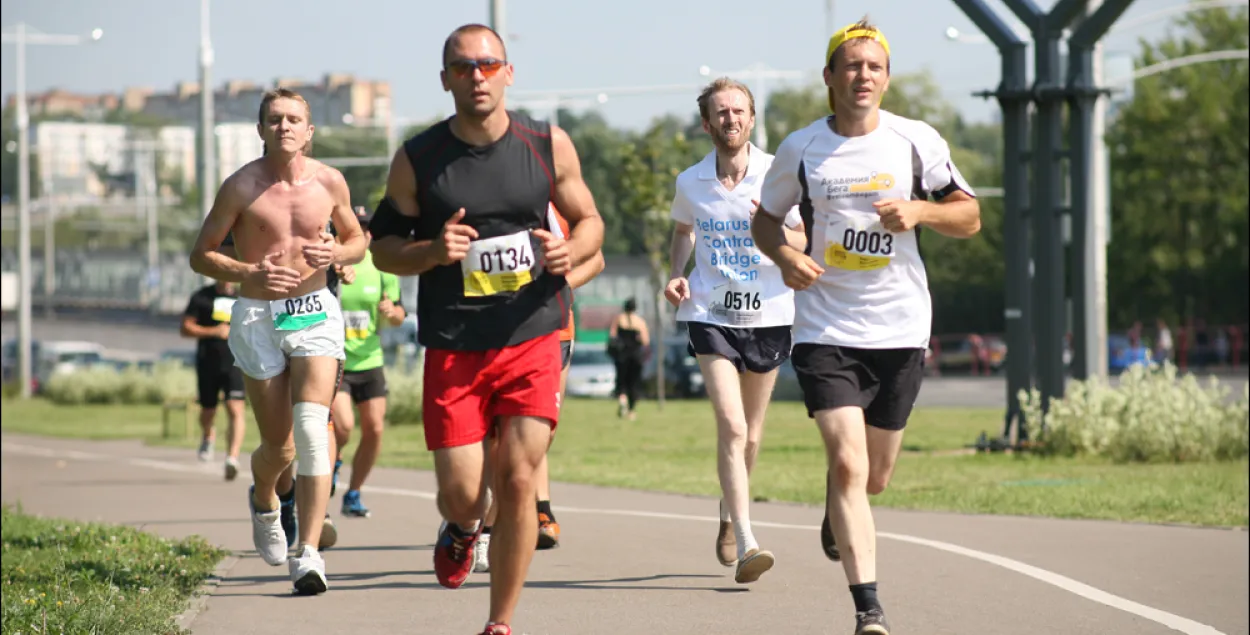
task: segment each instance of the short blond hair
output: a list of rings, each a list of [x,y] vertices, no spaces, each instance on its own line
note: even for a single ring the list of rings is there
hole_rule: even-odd
[[[280,87],[265,92],[261,101],[258,112],[258,122],[261,126],[265,126],[265,121],[270,107],[273,102],[278,99],[291,99],[302,103],[306,112],[306,118],[311,124],[311,108],[306,99],[298,92],[288,88]],[[310,139],[302,150],[306,154],[310,153],[312,149],[312,140]],[[264,148],[264,153],[267,154],[267,144]]]
[[[747,97],[750,114],[755,117],[755,103],[753,94],[745,84],[727,77],[722,77],[715,80],[703,89],[697,99],[701,118],[705,121],[710,121],[710,101],[712,97],[721,92],[728,90],[739,90]]]

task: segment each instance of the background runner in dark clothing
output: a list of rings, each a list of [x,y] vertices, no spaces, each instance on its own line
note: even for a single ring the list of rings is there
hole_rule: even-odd
[[[220,397],[224,394],[228,416],[227,455],[225,466],[225,478],[232,481],[238,474],[238,457],[244,433],[244,385],[241,371],[236,367],[227,340],[229,333],[231,312],[237,293],[234,283],[219,282],[202,288],[192,295],[184,313],[181,329],[182,337],[198,339],[195,361],[202,439],[198,454],[201,461],[212,460],[215,437],[214,421]]]

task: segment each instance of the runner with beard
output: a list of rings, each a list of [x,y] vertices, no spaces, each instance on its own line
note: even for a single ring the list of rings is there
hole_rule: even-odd
[[[773,391],[778,368],[790,357],[794,292],[786,286],[778,268],[756,248],[749,232],[763,182],[773,157],[748,141],[754,125],[755,109],[753,95],[745,84],[723,77],[704,88],[698,99],[703,128],[712,138],[716,150],[678,176],[670,217],[676,222],[670,247],[671,276],[664,293],[669,302],[678,308],[677,319],[688,323],[689,350],[696,356],[705,379],[717,424],[717,468],[723,496],[720,506],[721,521],[716,543],[717,558],[724,567],[736,566],[735,579],[739,584],[754,582],[774,565],[774,554],[760,548],[752,532],[749,517],[749,477],[759,450],[766,410]],[[787,242],[801,251],[806,243],[797,206],[785,216]],[[692,253],[696,261],[688,279],[684,274]]]

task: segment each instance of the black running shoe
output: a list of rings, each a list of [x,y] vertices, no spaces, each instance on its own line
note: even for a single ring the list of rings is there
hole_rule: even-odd
[[[295,489],[293,486],[291,490],[286,496],[280,495],[280,522],[287,541],[288,548],[293,547],[298,537],[298,524],[296,512],[295,495]]]
[[[836,545],[830,522],[827,515],[826,515],[822,522],[820,533],[821,544],[824,552],[828,559],[835,562],[840,562],[840,553]]]
[[[857,613],[856,616],[857,625],[855,635],[889,635],[889,625],[882,609],[878,608],[874,608],[867,611]]]
[[[829,489],[829,474],[827,471],[826,480],[826,504],[824,517],[822,521],[820,532],[820,536],[822,548],[828,559],[835,562],[840,562],[840,554],[835,542],[835,538],[831,526],[829,519],[830,494]]]

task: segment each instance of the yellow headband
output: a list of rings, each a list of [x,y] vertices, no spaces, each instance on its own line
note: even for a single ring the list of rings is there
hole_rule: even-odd
[[[854,29],[855,25],[848,25],[833,34],[828,43],[824,61],[824,65],[828,65],[834,53],[841,45],[850,40],[860,38],[865,38],[873,40],[881,44],[888,56],[890,55],[890,47],[887,39],[881,31],[874,29]]]
[[[838,48],[849,40],[863,38],[869,39],[878,42],[884,49],[888,58],[890,54],[890,47],[887,39],[881,31],[874,29],[856,29],[853,23],[834,33],[828,42],[824,62],[826,67],[830,64],[831,58]],[[831,112],[835,110],[832,91],[829,92],[828,102]]]

